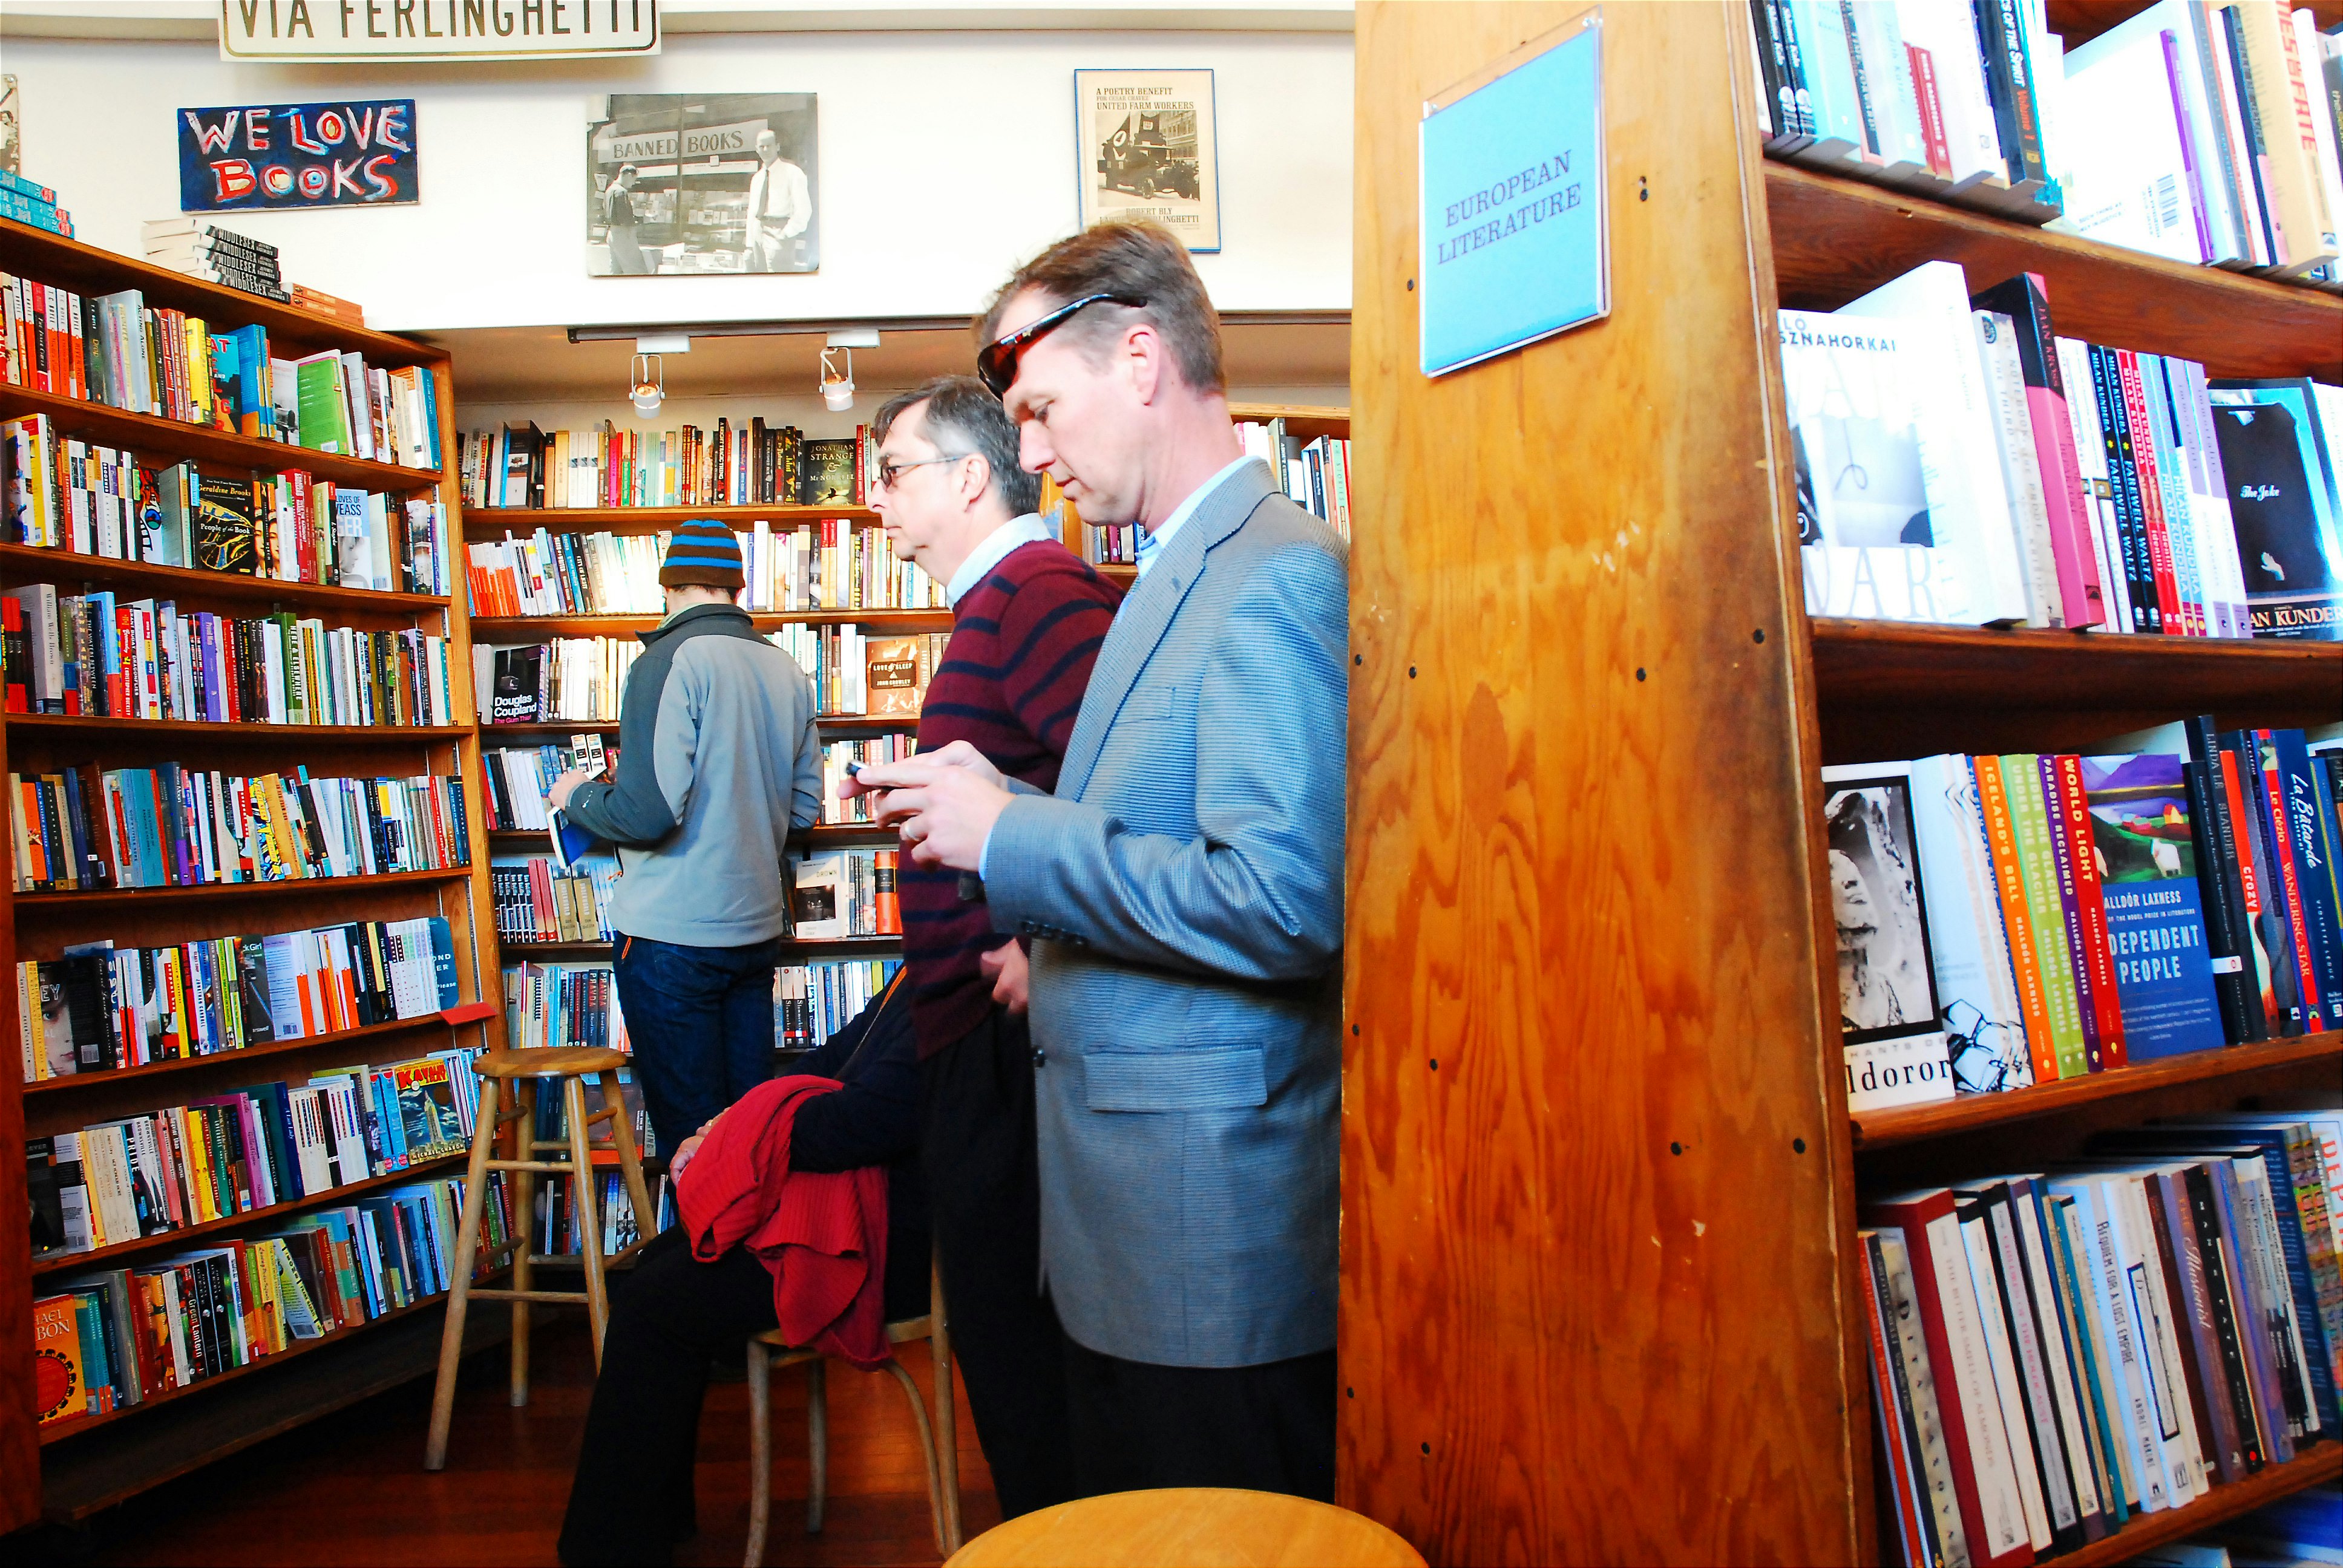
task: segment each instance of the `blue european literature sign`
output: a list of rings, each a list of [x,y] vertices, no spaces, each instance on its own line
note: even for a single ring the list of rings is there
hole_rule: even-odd
[[[1587,11],[1427,105],[1420,126],[1421,366],[1426,376],[1437,377],[1607,315],[1609,304],[1599,9]]]

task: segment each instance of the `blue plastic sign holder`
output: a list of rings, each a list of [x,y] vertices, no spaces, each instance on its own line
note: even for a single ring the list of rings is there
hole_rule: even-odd
[[[1606,316],[1610,307],[1599,6],[1589,9],[1424,104],[1420,128],[1420,365],[1427,377],[1438,377]]]

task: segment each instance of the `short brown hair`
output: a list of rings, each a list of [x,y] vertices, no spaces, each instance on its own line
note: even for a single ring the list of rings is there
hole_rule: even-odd
[[[883,444],[895,422],[911,408],[925,403],[924,431],[940,452],[982,456],[989,463],[991,487],[1016,516],[1038,510],[1041,478],[1021,467],[1019,433],[998,398],[974,377],[947,375],[887,399],[873,417],[873,440]]]
[[[1124,307],[1102,302],[1071,318],[1061,330],[1093,343],[1138,319],[1154,327],[1169,345],[1181,378],[1195,391],[1225,392],[1218,316],[1181,239],[1153,222],[1101,222],[1055,244],[1019,268],[992,298],[980,326],[980,343],[989,344],[1000,336],[998,323],[1009,302],[1026,290],[1037,291],[1061,306],[1098,293],[1147,299],[1144,307]]]

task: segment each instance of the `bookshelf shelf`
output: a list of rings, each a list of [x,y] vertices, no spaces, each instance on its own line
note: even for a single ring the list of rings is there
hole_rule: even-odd
[[[846,956],[883,954],[899,949],[902,939],[896,935],[814,939],[784,939],[780,945],[789,951],[808,955],[833,954]],[[509,959],[608,958],[613,944],[607,940],[541,943],[507,940],[500,942],[501,954]]]
[[[1830,310],[1928,260],[1959,261],[1980,284],[2026,270],[2046,278],[2059,332],[2069,336],[2202,361],[2217,375],[2343,377],[2343,297],[2306,286],[2169,260],[1955,207],[1814,170],[1767,159],[1763,175],[1780,305]]]
[[[62,436],[86,438],[150,455],[192,459],[202,465],[270,472],[297,468],[321,479],[373,490],[407,492],[437,486],[441,472],[335,455],[303,447],[119,409],[107,405],[26,387],[0,386],[0,417],[15,417],[36,413],[49,415]]]
[[[855,823],[820,824],[791,833],[790,842],[816,845],[861,843],[877,838],[896,839],[896,829],[875,823]],[[549,854],[549,841],[547,830],[540,829],[491,829],[488,836],[492,844],[516,849],[546,849]]]
[[[254,323],[266,327],[271,340],[310,352],[329,349],[360,353],[371,366],[443,365],[445,357],[425,345],[407,338],[347,323],[321,314],[205,281],[7,219],[0,219],[0,241],[5,241],[12,271],[79,292],[102,293],[137,287],[150,307],[162,304],[204,318],[216,330]]]
[[[481,643],[527,642],[551,637],[631,636],[655,628],[662,620],[660,615],[479,617],[473,620],[475,640]],[[846,624],[883,627],[901,630],[950,630],[952,613],[948,608],[880,608],[859,609],[826,609],[787,612],[751,611],[751,618],[759,631],[769,631],[788,624]]]
[[[2343,1475],[2343,1445],[2330,1440],[2283,1464],[2272,1465],[2241,1482],[2214,1487],[2206,1496],[2180,1508],[2138,1516],[2116,1533],[2056,1560],[2077,1568],[2096,1568],[2126,1563],[2150,1548],[2186,1537],[2250,1512],[2305,1488]]]
[[[590,721],[549,720],[525,724],[502,724],[483,726],[480,731],[484,743],[493,746],[500,736],[552,738],[578,733],[618,734],[620,726],[618,720]],[[823,733],[859,730],[915,732],[917,721],[904,722],[908,716],[817,715],[817,725]]]
[[[95,1091],[125,1082],[178,1074],[236,1063],[279,1059],[295,1053],[358,1044],[434,1026],[450,1027],[444,1014],[435,1013],[301,1038],[246,1046],[240,1049],[112,1070],[70,1074],[24,1085],[24,1093],[48,1101],[61,1100],[77,1091]]]
[[[2343,1030],[2312,1035],[2212,1050],[2001,1093],[1962,1096],[1949,1101],[1853,1114],[1854,1144],[1859,1152],[1947,1137],[2063,1112],[2081,1106],[2319,1060],[2343,1062]]]
[[[740,506],[585,508],[470,508],[465,516],[466,539],[483,541],[501,538],[506,532],[528,533],[541,527],[555,532],[604,531],[618,533],[652,533],[669,530],[685,520],[707,518],[748,525],[759,520],[792,528],[804,523],[834,520],[875,523],[880,514],[867,506],[811,507],[775,503]]]
[[[0,582],[21,583],[58,580],[107,584],[150,592],[271,604],[297,604],[346,612],[405,615],[444,610],[450,602],[443,597],[348,588],[130,561],[15,544],[0,544]]]
[[[87,892],[18,893],[14,900],[19,910],[102,910],[152,904],[178,904],[279,897],[302,891],[327,892],[353,888],[374,888],[461,882],[471,879],[471,867],[460,866],[441,869],[347,877],[305,878],[264,881],[206,884],[197,886],[126,889]]]
[[[461,1170],[468,1156],[456,1153],[287,1201],[274,1204],[82,1252],[34,1258],[30,1272],[36,1278],[107,1265],[117,1260],[182,1246],[197,1238],[227,1232],[246,1224],[296,1215],[307,1209],[342,1202],[364,1193]]]
[[[198,741],[281,746],[304,741],[400,746],[458,740],[474,733],[470,726],[387,726],[317,725],[146,719],[82,715],[9,714],[5,721],[9,732],[30,731],[79,739],[117,734],[158,736]]]

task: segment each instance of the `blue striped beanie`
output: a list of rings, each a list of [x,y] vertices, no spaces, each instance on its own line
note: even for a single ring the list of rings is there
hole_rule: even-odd
[[[692,519],[676,528],[658,578],[662,587],[702,585],[739,591],[745,586],[743,558],[738,539],[729,528],[718,520]]]

